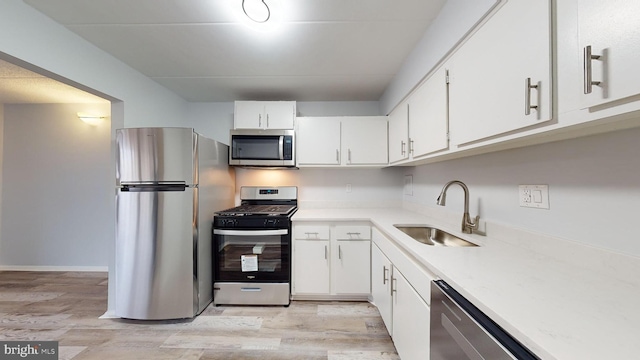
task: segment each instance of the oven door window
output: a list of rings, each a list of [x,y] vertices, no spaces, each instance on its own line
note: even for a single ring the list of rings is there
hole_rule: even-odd
[[[225,231],[215,230],[215,240],[215,281],[270,281],[275,282],[288,281],[290,272],[290,238],[286,229],[280,230],[251,230],[239,231],[231,230]]]

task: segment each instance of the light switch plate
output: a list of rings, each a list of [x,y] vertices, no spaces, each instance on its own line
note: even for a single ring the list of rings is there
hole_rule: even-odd
[[[549,194],[548,185],[519,185],[519,201],[520,207],[527,207],[545,209],[550,209],[549,204]]]
[[[412,175],[405,175],[404,180],[404,195],[407,195],[412,196],[413,194],[413,186]]]

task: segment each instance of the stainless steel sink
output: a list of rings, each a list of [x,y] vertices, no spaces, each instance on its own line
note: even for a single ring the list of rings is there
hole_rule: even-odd
[[[472,247],[479,246],[440,229],[425,225],[393,225],[395,227],[419,242],[424,244],[434,246],[457,247]]]

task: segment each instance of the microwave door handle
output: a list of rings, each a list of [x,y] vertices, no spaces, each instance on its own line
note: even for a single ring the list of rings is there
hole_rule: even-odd
[[[280,160],[284,160],[284,136],[280,135],[282,136],[279,136],[279,158]]]

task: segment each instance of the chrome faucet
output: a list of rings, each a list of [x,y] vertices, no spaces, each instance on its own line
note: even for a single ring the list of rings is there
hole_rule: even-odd
[[[471,234],[473,231],[478,229],[479,216],[474,217],[476,218],[472,222],[469,213],[469,191],[466,185],[462,182],[457,180],[453,180],[445,184],[437,200],[437,204],[441,206],[445,206],[446,200],[446,192],[452,184],[458,184],[463,188],[464,192],[464,212],[462,222],[462,232],[464,233]]]

